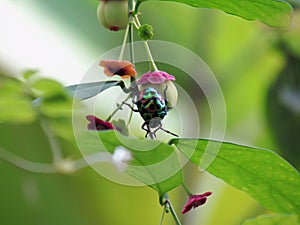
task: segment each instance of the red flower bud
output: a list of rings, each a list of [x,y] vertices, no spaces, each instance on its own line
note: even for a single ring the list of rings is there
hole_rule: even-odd
[[[100,119],[95,116],[91,115],[87,115],[86,118],[89,122],[87,126],[88,129],[91,130],[95,130],[99,131],[104,130],[108,130],[115,129],[113,125],[110,122],[104,121]]]
[[[208,196],[209,196],[213,193],[211,192],[205,192],[204,194],[196,195],[194,195],[190,196],[190,197],[188,201],[184,206],[184,208],[183,208],[181,213],[184,214],[191,210],[193,208],[195,208],[204,204],[205,204],[206,201]]]

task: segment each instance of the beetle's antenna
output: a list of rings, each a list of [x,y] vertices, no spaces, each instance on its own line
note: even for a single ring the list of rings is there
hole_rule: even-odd
[[[161,127],[159,129],[163,130],[165,132],[174,136],[179,137],[178,135],[172,132]]]

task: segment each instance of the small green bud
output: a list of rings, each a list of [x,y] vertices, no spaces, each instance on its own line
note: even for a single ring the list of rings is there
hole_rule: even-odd
[[[99,22],[105,27],[112,31],[117,31],[121,29],[125,29],[128,23],[128,0],[101,0],[97,10],[97,14]]]
[[[148,40],[152,39],[153,35],[154,35],[153,31],[153,27],[151,25],[147,24],[142,24],[144,25],[141,25],[138,31],[138,34],[140,38],[144,40]]]

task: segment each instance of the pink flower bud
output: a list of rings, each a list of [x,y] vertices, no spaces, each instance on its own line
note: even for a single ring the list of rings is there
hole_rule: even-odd
[[[174,84],[173,85],[173,81],[175,81],[175,77],[163,71],[155,71],[153,72],[149,72],[143,75],[142,76],[137,82],[138,85],[140,85],[140,89],[142,90],[146,88],[151,87],[155,89],[163,95],[166,89],[166,96],[161,96],[166,98],[168,102],[168,108],[174,108],[176,104],[178,96],[177,90]]]

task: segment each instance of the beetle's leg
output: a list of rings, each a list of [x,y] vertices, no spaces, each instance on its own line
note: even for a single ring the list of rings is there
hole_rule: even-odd
[[[177,134],[173,133],[172,132],[161,127],[158,128],[162,130],[165,132],[174,136],[179,137]]]
[[[150,132],[149,127],[148,127],[146,122],[143,123],[141,128],[146,131],[146,133],[145,137],[147,137]],[[147,129],[146,127],[147,125]]]
[[[180,137],[178,135],[170,131],[163,128],[162,129],[162,124],[160,124],[162,123],[158,124],[158,128],[152,132],[154,133],[152,134],[155,134],[158,130],[162,130],[167,133],[177,137]]]
[[[128,106],[131,110],[135,112],[140,112],[138,110],[133,108],[131,104],[130,106],[130,104],[123,101],[122,103]]]
[[[150,138],[153,139],[157,138],[156,137],[155,133],[156,131],[156,130],[153,132],[152,132],[150,127],[149,124],[150,123],[144,122],[143,126],[142,124],[142,129],[146,131],[147,132],[145,136],[146,138],[150,133]],[[145,128],[146,125],[147,128]]]

